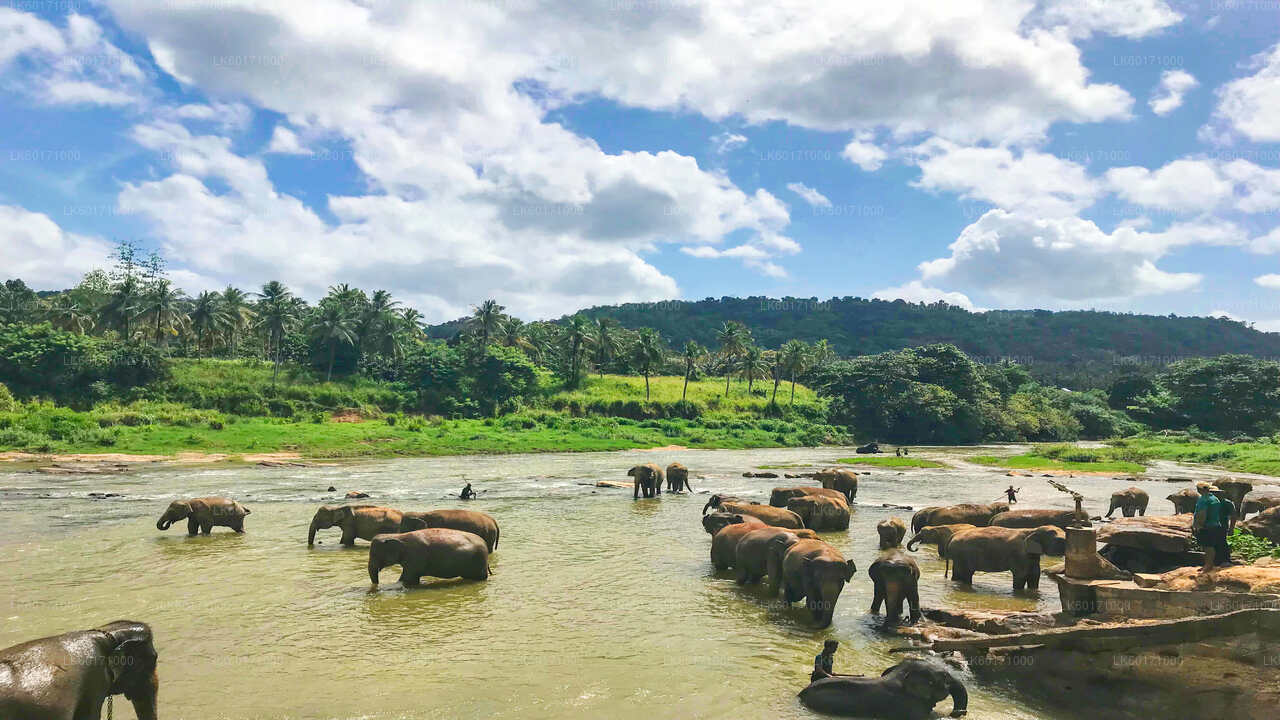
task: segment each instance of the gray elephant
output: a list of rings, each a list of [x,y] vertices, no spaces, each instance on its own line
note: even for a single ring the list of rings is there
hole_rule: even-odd
[[[421,577],[459,578],[484,581],[490,576],[488,549],[483,539],[473,533],[445,528],[432,528],[403,533],[381,534],[374,537],[370,545],[368,565],[368,574],[373,585],[379,585],[379,573],[383,568],[393,565],[400,565],[402,570],[399,580],[403,586],[419,586]]]
[[[737,582],[741,585],[754,584],[767,575],[769,579],[769,589],[771,596],[776,596],[780,583],[781,561],[787,549],[801,539],[794,531],[776,527],[766,526],[754,530],[743,536],[736,546],[734,567],[737,571]]]
[[[97,628],[33,640],[0,650],[0,717],[9,720],[100,720],[103,705],[109,696],[122,694],[130,701],[139,720],[155,720],[157,712],[158,679],[156,674],[157,656],[150,627],[144,623],[133,621],[117,621]]]
[[[156,523],[157,530],[165,531],[175,522],[186,519],[188,535],[196,535],[198,531],[205,535],[211,534],[212,527],[219,526],[228,527],[238,533],[244,533],[244,519],[251,511],[238,502],[224,497],[204,497],[172,502]]]
[[[850,522],[850,509],[844,499],[820,496],[804,496],[790,499],[786,509],[798,515],[805,527],[816,530],[846,530]]]
[[[662,468],[654,463],[647,463],[634,466],[626,473],[634,479],[633,499],[638,499],[642,493],[644,498],[651,498],[661,494],[664,475]]]
[[[677,462],[673,462],[666,467],[666,479],[668,492],[674,493],[683,491],[693,493],[692,488],[688,481],[689,473],[687,467],[682,464]]]
[[[725,526],[713,535],[710,551],[711,563],[716,570],[721,571],[735,567],[737,559],[737,546],[745,536],[756,530],[772,526],[751,522],[740,522]],[[787,529],[794,534],[804,539],[817,539],[816,533],[807,529]]]
[[[709,514],[702,516],[702,523],[705,531],[714,537],[720,530],[729,525],[744,523],[764,527],[765,523],[757,517],[718,510]]]
[[[1246,480],[1227,478],[1215,482],[1214,484],[1223,491],[1224,494],[1231,499],[1235,507],[1235,517],[1238,521],[1242,514],[1245,496],[1252,491],[1253,487],[1252,483]]]
[[[812,683],[799,693],[800,702],[815,711],[837,715],[886,720],[925,720],[933,716],[933,707],[950,694],[953,707],[950,717],[959,718],[967,713],[967,690],[952,671],[936,659],[909,658],[887,669],[877,678],[853,677],[848,676],[824,678]]]
[[[341,544],[351,548],[357,538],[371,541],[378,533],[399,533],[404,514],[395,509],[371,505],[326,505],[317,510],[310,525],[308,539],[308,547],[313,546],[317,530],[336,526],[342,528]]]
[[[901,546],[902,541],[906,534],[906,524],[900,518],[894,517],[889,519],[883,520],[877,523],[877,532],[879,536],[879,550],[885,550]]]
[[[1135,486],[1131,487],[1113,492],[1111,496],[1109,510],[1104,517],[1110,518],[1116,509],[1120,509],[1124,517],[1132,517],[1136,514],[1144,517],[1149,501],[1149,496],[1147,492]]]
[[[944,577],[947,577],[950,561],[947,552],[951,539],[960,532],[977,528],[973,524],[948,524],[950,525],[927,526],[918,531],[907,543],[905,548],[909,551],[914,552],[920,543],[935,544],[940,558],[944,560]]]
[[[883,551],[868,569],[868,575],[873,582],[874,591],[872,604],[870,610],[871,614],[878,614],[882,603],[886,606],[886,621],[891,624],[896,624],[901,617],[904,601],[910,604],[910,622],[916,623],[921,617],[918,587],[920,572],[916,561],[899,548],[892,548]]]
[[[474,533],[485,541],[488,551],[492,553],[496,549],[500,536],[500,529],[495,519],[485,512],[455,509],[443,509],[424,512],[403,512],[399,532],[408,532],[421,529],[434,528],[444,528]]]
[[[1194,512],[1195,505],[1199,498],[1199,493],[1193,488],[1185,488],[1167,496],[1167,498],[1174,506],[1175,514],[1185,514]]]
[[[1079,521],[1084,524],[1088,524],[1088,515],[1078,516],[1074,510],[1050,509],[1018,509],[996,514],[990,519],[990,526],[996,527],[1019,528],[1033,528],[1045,525],[1053,525],[1063,529],[1073,526],[1075,522]]]
[[[844,468],[830,467],[818,471],[814,475],[814,479],[820,483],[823,488],[837,490],[844,495],[848,503],[852,503],[857,494],[858,484],[857,473]]]
[[[727,502],[731,503],[750,504],[752,502],[743,498],[716,493],[711,495],[708,499],[702,510],[702,514],[707,514],[708,510],[712,510],[719,509],[720,505]]]
[[[847,502],[847,497],[841,491],[821,487],[801,486],[793,487],[776,487],[771,492],[769,504],[774,507],[787,507],[787,503],[793,498],[809,496],[816,496],[835,497]]]
[[[1032,529],[1022,529],[998,527],[981,527],[959,533],[952,537],[947,552],[952,562],[952,580],[971,585],[974,572],[1012,572],[1014,591],[1037,590],[1040,576],[1040,559],[1042,555],[1060,556],[1065,553],[1066,539],[1064,531],[1055,525],[1046,525]]]
[[[714,508],[718,510],[757,517],[767,524],[779,527],[800,529],[805,527],[803,520],[798,514],[789,510],[728,497],[717,494],[713,494],[704,507],[704,514],[707,508]]]
[[[844,586],[856,572],[856,566],[853,560],[846,560],[836,548],[820,540],[801,540],[788,548],[782,559],[781,582],[784,599],[788,604],[804,599],[817,628],[827,628],[831,623],[837,601]]]
[[[914,514],[911,523],[912,533],[918,532],[924,527],[930,525],[959,524],[970,524],[980,527],[989,526],[993,516],[1011,510],[1008,502],[1001,501],[987,504],[960,504],[948,506],[936,506],[923,508]]]

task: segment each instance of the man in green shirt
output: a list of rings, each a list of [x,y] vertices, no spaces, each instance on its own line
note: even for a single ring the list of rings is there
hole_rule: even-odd
[[[1234,529],[1236,517],[1236,505],[1224,491],[1215,487],[1210,491],[1218,501],[1220,532],[1215,536],[1219,543],[1215,549],[1215,565],[1222,566],[1234,564],[1230,556],[1230,548],[1227,539]]]
[[[1221,502],[1212,492],[1219,489],[1207,482],[1199,482],[1196,486],[1200,496],[1196,502],[1192,524],[1192,530],[1198,542],[1204,550],[1204,564],[1202,571],[1207,572],[1214,567],[1217,552],[1225,540],[1222,524]],[[1222,538],[1217,537],[1221,534]]]

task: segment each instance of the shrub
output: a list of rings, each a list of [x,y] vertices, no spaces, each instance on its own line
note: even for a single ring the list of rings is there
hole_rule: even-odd
[[[16,402],[12,394],[4,384],[0,383],[0,412],[12,412],[16,407]]]

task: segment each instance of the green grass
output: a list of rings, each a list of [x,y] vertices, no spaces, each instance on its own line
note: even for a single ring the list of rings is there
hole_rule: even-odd
[[[1124,473],[1137,474],[1145,471],[1145,466],[1138,463],[1119,460],[1100,460],[1094,461],[1062,460],[1035,453],[1000,457],[987,455],[975,456],[969,460],[979,464],[1010,469],[1031,470],[1051,470]]]
[[[799,414],[816,421],[825,415],[825,405],[810,388],[797,385],[794,406],[790,401],[789,384],[779,388],[777,407],[771,406],[769,394],[772,385],[758,381],[750,394],[745,383],[733,381],[726,396],[724,381],[713,378],[691,381],[688,386],[687,398],[683,399],[684,379],[678,376],[654,376],[649,379],[650,395],[645,398],[645,379],[640,376],[605,375],[585,377],[578,389],[552,391],[542,404],[549,409],[568,412],[575,415],[604,415],[637,419],[672,417],[691,417],[705,413],[722,412],[764,415]]]
[[[879,467],[939,468],[946,467],[941,463],[930,460],[908,456],[902,457],[897,456],[887,457],[870,455],[847,458],[842,458],[836,461],[843,464],[868,465]]]
[[[1191,463],[1200,463],[1216,465],[1230,470],[1268,475],[1280,476],[1280,445],[1270,441],[1232,444],[1224,442],[1205,441],[1184,437],[1171,438],[1147,436],[1110,441],[1104,451],[1116,454]]]

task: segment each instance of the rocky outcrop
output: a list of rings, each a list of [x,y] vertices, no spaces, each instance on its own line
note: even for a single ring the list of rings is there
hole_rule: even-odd
[[[1127,518],[1119,518],[1109,523],[1102,524],[1098,531],[1098,541],[1108,545],[1168,553],[1181,553],[1190,550],[1192,541],[1191,528],[1192,515],[1175,515],[1173,516],[1146,516]]]
[[[1280,507],[1274,507],[1264,511],[1253,517],[1237,525],[1247,532],[1275,543],[1280,544]]]
[[[1164,590],[1267,594],[1280,594],[1280,558],[1262,557],[1252,564],[1230,566],[1217,568],[1207,573],[1201,573],[1200,568],[1184,567],[1158,575],[1140,575],[1134,578],[1139,587]]]

